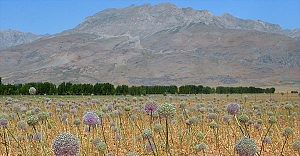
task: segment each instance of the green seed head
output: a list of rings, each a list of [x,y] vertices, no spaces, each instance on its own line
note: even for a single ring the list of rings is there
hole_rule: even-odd
[[[277,118],[274,116],[270,116],[268,120],[270,124],[274,124],[277,123]]]
[[[36,126],[34,125],[38,124],[39,118],[37,115],[33,115],[29,116],[27,120],[27,124],[30,126]]]
[[[238,118],[238,120],[242,123],[247,123],[249,121],[249,117],[245,114],[241,114]]]

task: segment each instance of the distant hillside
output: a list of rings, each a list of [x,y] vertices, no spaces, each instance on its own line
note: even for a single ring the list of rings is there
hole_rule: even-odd
[[[31,33],[26,33],[14,30],[0,30],[0,50],[17,45],[29,43],[38,39],[42,39],[40,38],[48,36],[50,35],[38,35]]]
[[[12,47],[0,51],[0,74],[4,83],[20,83],[46,81],[58,84],[62,82],[87,83],[108,82],[115,85],[121,84],[136,85],[172,85],[201,84],[211,86],[223,85],[228,86],[252,85],[257,86],[300,86],[300,41],[294,31],[282,30],[280,26],[264,22],[239,19],[228,14],[217,17],[207,11],[200,11],[189,8],[180,8],[170,3],[164,3],[153,6],[148,4],[137,6],[133,5],[123,9],[108,9],[86,18],[84,22],[74,28],[41,40],[30,43]],[[285,36],[283,32],[289,32],[295,36],[294,38]]]

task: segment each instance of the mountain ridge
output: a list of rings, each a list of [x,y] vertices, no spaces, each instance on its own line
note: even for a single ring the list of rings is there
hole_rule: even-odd
[[[252,21],[242,20],[225,14],[219,17],[215,16],[208,11],[198,11],[191,8],[181,8],[169,3],[152,6],[148,4],[139,6],[132,5],[126,8],[116,9],[107,9],[87,18],[76,27],[40,40],[4,49],[0,53],[0,70],[3,82],[16,84],[20,83],[48,81],[58,84],[62,82],[85,83],[107,82],[117,85],[123,84],[134,85],[171,85],[202,84],[212,86],[222,85],[231,86],[242,85],[265,86],[300,86],[300,42],[297,38],[287,37],[278,33],[258,31],[249,28],[255,27],[257,29],[268,28],[274,30],[283,30],[279,27],[271,24],[257,24]],[[245,28],[237,29],[237,23]]]

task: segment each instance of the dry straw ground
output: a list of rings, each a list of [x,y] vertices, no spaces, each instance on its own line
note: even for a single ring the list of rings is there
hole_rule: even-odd
[[[31,96],[6,96],[0,99],[0,118],[7,118],[8,123],[7,127],[2,122],[0,134],[0,151],[2,155],[54,155],[52,145],[54,138],[63,132],[68,132],[79,138],[81,155],[110,155],[107,153],[112,153],[115,155],[125,155],[130,152],[134,152],[138,155],[165,155],[166,135],[165,120],[160,118],[155,112],[152,117],[144,111],[144,104],[149,101],[149,95],[133,97],[134,96],[45,96],[33,95]],[[196,95],[151,95],[151,98],[156,101],[159,105],[165,102],[176,105],[176,113],[172,119],[168,120],[168,141],[170,154],[186,156],[191,155],[237,155],[234,149],[237,140],[243,136],[241,128],[245,134],[255,140],[258,147],[258,154],[262,146],[262,138],[269,135],[272,139],[271,143],[264,143],[264,148],[260,154],[265,156],[280,155],[283,147],[283,154],[287,156],[292,156],[297,155],[297,151],[293,150],[292,145],[295,141],[300,140],[300,123],[299,116],[300,110],[298,102],[300,98],[298,94],[276,94],[232,94],[228,95],[224,94]],[[228,114],[226,110],[226,104],[236,102],[243,107],[237,115],[245,114],[249,117],[249,121],[244,124],[240,123],[241,129],[231,114],[230,116],[230,122],[226,123],[222,119],[225,114]],[[84,111],[91,111],[98,110],[97,114],[103,122],[94,128],[90,127],[89,133],[87,126],[83,123],[76,127],[73,122],[77,118],[83,121]],[[142,137],[142,131],[147,128],[151,128],[153,135],[150,140],[155,142],[156,149],[153,153],[150,148],[148,152],[145,146],[149,141]],[[27,124],[29,116],[35,114],[39,115],[43,111],[51,114],[46,120],[39,119],[38,124],[33,127]],[[107,149],[103,150],[97,150],[93,144],[93,140],[98,137],[103,141],[107,143]],[[294,133],[286,139],[282,134],[286,127],[291,127]],[[203,142],[207,147],[204,151],[196,152],[194,146]],[[268,121],[270,116],[276,116],[277,122],[272,124]],[[23,120],[27,125],[22,129],[17,123]],[[162,130],[154,129],[154,124],[162,124]],[[211,123],[213,120],[217,123],[217,128],[212,128]],[[217,117],[213,119],[206,114],[215,113]],[[255,128],[255,125],[262,120],[259,128]],[[39,132],[42,137],[32,136]],[[293,105],[291,110],[285,105]],[[192,123],[187,120],[192,118],[194,119]],[[116,136],[121,138],[116,140]]]

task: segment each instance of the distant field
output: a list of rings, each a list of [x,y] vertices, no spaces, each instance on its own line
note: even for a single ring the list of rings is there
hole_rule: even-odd
[[[173,95],[121,96],[41,96],[37,95],[23,96],[1,96],[0,101],[0,124],[1,128],[0,137],[1,145],[0,150],[3,155],[54,155],[52,144],[55,138],[63,132],[68,132],[78,139],[81,155],[126,155],[133,151],[136,155],[151,155],[160,156],[169,154],[186,156],[187,155],[236,155],[235,146],[238,140],[243,136],[250,136],[255,142],[257,146],[257,155],[297,155],[292,143],[300,140],[300,122],[299,117],[300,111],[299,104],[300,98],[298,94],[274,93],[276,94],[229,94]],[[83,123],[85,111],[94,112],[99,118],[101,122],[94,126]],[[163,119],[164,112],[161,105],[172,107],[163,103],[165,102],[173,105],[176,111],[173,117]],[[226,107],[230,103],[237,103],[242,107],[235,117],[229,114]],[[158,110],[147,115],[148,106],[156,106]],[[34,124],[30,122],[34,115],[38,116],[38,123]],[[288,126],[293,130],[288,135],[282,136]],[[262,142],[266,136],[271,138],[271,142]],[[74,121],[79,119],[80,124],[75,126]],[[285,88],[280,88],[278,92],[285,91]],[[95,138],[100,138],[102,144]],[[247,115],[246,119],[241,117]],[[7,127],[5,121],[8,121]]]

